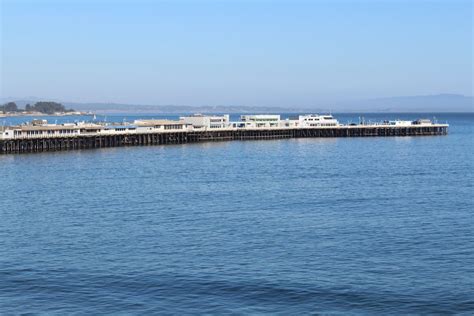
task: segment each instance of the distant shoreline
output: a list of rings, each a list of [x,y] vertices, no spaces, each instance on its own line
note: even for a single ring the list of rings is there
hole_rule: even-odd
[[[95,114],[92,112],[72,111],[74,112],[62,112],[50,114],[46,113],[38,112],[22,112],[4,113],[0,113],[0,117],[17,117],[38,116],[55,116],[59,117],[64,116],[92,116]]]
[[[464,113],[469,114],[474,114],[474,111],[443,111],[431,110],[409,111],[381,111],[359,110],[338,110],[336,111],[316,109],[297,109],[293,110],[289,109],[284,109],[276,111],[265,111],[259,110],[251,111],[247,110],[243,111],[235,111],[215,110],[211,111],[195,110],[172,111],[150,110],[123,110],[117,109],[105,110],[99,109],[101,110],[91,110],[89,111],[97,115],[157,115],[161,114],[165,115],[176,114],[194,114],[198,113],[205,114],[220,114],[224,113],[233,114],[259,114],[278,113],[282,114],[286,113],[293,114],[305,114],[309,113],[330,114],[404,114],[416,114],[449,113],[460,114]]]
[[[43,117],[47,116],[52,117],[77,116],[103,116],[126,115],[143,115],[147,116],[152,115],[178,115],[192,113],[217,114],[224,113],[220,111],[174,111],[168,112],[154,111],[116,111],[112,110],[108,111],[102,110],[96,111],[79,111],[59,113],[50,114],[38,112],[0,113],[0,118],[25,117]],[[292,111],[286,110],[276,112],[280,114],[294,114],[317,113],[348,114],[358,114],[362,115],[369,114],[466,114],[470,115],[474,114],[474,111],[401,111],[397,112],[393,111],[317,111],[308,109],[310,110],[304,111],[298,110]],[[243,114],[250,113],[246,111],[244,112],[227,112],[230,114]],[[253,114],[264,114],[269,112],[254,111]]]

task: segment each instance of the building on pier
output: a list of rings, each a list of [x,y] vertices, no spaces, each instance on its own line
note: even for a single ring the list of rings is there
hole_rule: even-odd
[[[419,119],[412,122],[415,125],[431,125],[432,123],[433,122],[429,119]]]
[[[300,115],[298,120],[299,122],[299,126],[304,128],[309,127],[321,127],[338,126],[339,124],[338,120],[336,119],[331,115],[330,115],[329,115],[307,114],[309,115]]]
[[[207,129],[226,128],[230,126],[229,115],[211,115],[193,114],[195,115],[179,117],[181,118],[179,119],[188,124],[192,125],[194,129]]]
[[[300,128],[323,127],[332,127],[339,126],[340,124],[337,119],[336,119],[331,115],[305,114],[307,115],[300,115],[296,118],[289,118],[285,120],[282,120],[280,126],[283,127]]]
[[[241,115],[241,122],[237,122],[237,124],[240,125],[235,127],[256,128],[266,128],[279,127],[280,125],[280,115],[259,114],[261,115]]]
[[[395,120],[391,121],[388,121],[388,124],[394,126],[408,126],[413,125],[414,122],[405,120]]]
[[[193,125],[182,120],[177,121],[173,120],[157,120],[151,119],[153,120],[134,120],[134,124],[137,128],[137,132],[149,132],[172,131],[178,131],[191,130],[193,129]]]
[[[49,124],[44,120],[34,120],[32,124],[4,127],[2,132],[0,134],[0,138],[10,139],[11,138],[43,138],[66,137],[72,137],[80,135],[99,134],[104,127],[100,125],[89,123],[76,123],[54,124]]]
[[[137,129],[137,126],[132,124],[112,124],[108,125],[104,125],[104,128],[99,132],[102,134],[122,134],[135,133]]]

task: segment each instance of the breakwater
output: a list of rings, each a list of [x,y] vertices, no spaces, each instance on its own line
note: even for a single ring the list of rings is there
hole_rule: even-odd
[[[163,145],[218,141],[249,140],[257,140],[295,138],[351,137],[389,137],[446,135],[448,131],[448,124],[433,124],[431,125],[392,126],[384,125],[365,125],[309,128],[283,128],[231,129],[209,130],[177,131],[145,133],[128,133],[108,135],[86,134],[63,136],[36,136],[7,139],[0,139],[0,154],[13,154],[88,149],[128,146]]]

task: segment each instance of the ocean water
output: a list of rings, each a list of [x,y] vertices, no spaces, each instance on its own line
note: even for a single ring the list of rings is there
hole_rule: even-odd
[[[0,314],[313,314],[472,314],[474,310],[474,129],[474,114],[432,114],[440,120],[450,123],[449,135],[421,137],[305,139],[246,141],[124,148],[0,156]],[[417,114],[366,114],[366,119],[404,118],[417,119]],[[359,115],[339,114],[341,121],[357,121]]]

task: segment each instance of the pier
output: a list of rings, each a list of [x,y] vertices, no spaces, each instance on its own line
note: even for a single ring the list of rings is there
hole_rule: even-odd
[[[0,154],[14,154],[48,152],[130,146],[164,145],[173,144],[181,144],[202,142],[248,140],[263,140],[297,138],[359,137],[393,137],[446,135],[448,131],[448,124],[433,124],[429,125],[392,126],[388,125],[348,125],[329,127],[316,127],[301,128],[276,127],[247,129],[231,128],[196,130],[148,132],[134,132],[115,134],[84,133],[75,135],[38,135],[26,136],[8,139],[0,139]]]

